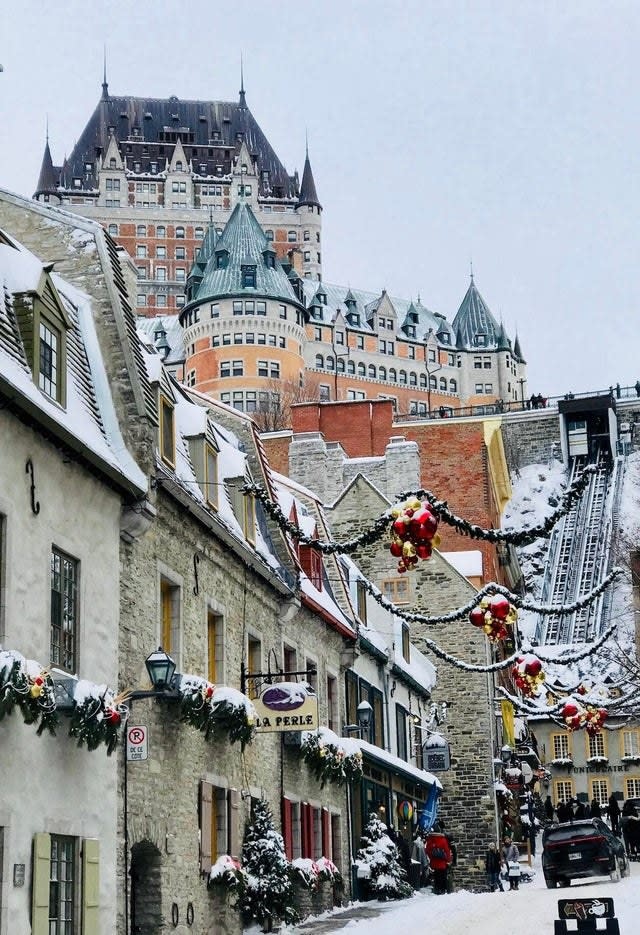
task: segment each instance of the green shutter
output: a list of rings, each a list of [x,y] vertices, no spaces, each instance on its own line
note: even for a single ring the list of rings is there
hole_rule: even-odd
[[[212,785],[205,781],[201,781],[200,788],[200,869],[202,873],[209,874],[212,864],[212,850],[213,790]]]
[[[49,899],[51,844],[51,836],[47,833],[38,833],[34,835],[33,844],[32,881],[32,908],[31,931],[32,935],[48,935],[49,929]]]
[[[82,935],[99,935],[99,886],[100,882],[99,865],[99,841],[94,839],[85,839],[83,843],[82,866]]]

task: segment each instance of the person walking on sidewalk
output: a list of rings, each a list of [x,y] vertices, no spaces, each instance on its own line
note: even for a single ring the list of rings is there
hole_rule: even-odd
[[[495,842],[490,842],[485,858],[485,867],[487,875],[488,883],[491,892],[495,892],[498,889],[503,892],[502,880],[500,875],[501,871],[501,859]]]
[[[519,849],[509,835],[504,837],[504,845],[501,853],[502,861],[507,870],[510,890],[518,890],[520,878]]]

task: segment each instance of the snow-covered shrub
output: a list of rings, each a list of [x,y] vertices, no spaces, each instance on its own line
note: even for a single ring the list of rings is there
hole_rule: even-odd
[[[279,921],[290,923],[298,922],[298,914],[293,904],[293,886],[290,865],[285,854],[283,838],[275,829],[270,809],[267,802],[261,798],[255,805],[253,817],[246,828],[242,851],[242,864],[245,876],[244,885],[239,897],[239,904],[246,923],[256,920],[265,930],[269,930]]]
[[[246,875],[239,860],[227,854],[220,856],[216,861],[211,868],[208,881],[209,887],[220,887],[225,888],[234,899],[237,905],[246,882]]]
[[[371,894],[383,901],[410,897],[413,891],[406,879],[406,874],[400,863],[398,848],[387,833],[387,828],[373,812],[364,829],[360,842],[360,846],[355,858],[359,869],[368,869],[368,883]]]

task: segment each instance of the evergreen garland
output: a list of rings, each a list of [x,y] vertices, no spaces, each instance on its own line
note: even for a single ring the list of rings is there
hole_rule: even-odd
[[[370,875],[368,879],[369,892],[382,901],[405,898],[413,894],[412,888],[407,881],[405,872],[400,863],[398,848],[388,835],[386,825],[372,812],[363,831],[359,849],[356,855],[356,862],[359,867],[368,867]]]
[[[75,703],[70,720],[69,736],[77,738],[79,748],[85,744],[90,751],[97,749],[100,745],[105,744],[109,756],[116,750],[120,735],[120,726],[128,715],[128,709],[115,703],[112,693],[104,686],[101,694],[97,696],[89,694],[79,703]]]
[[[192,676],[184,676],[181,685],[180,719],[204,733],[205,739],[209,740],[219,731],[226,732],[231,742],[239,741],[242,748],[253,738],[255,732],[254,721],[255,712],[249,699],[238,691],[227,688],[217,688],[205,680]]]
[[[54,735],[57,723],[55,694],[53,682],[50,675],[32,660],[26,660],[20,653],[13,651],[0,651],[0,720],[12,713],[14,707],[18,707],[27,725],[38,724],[37,732],[39,736],[46,730]]]
[[[595,468],[589,465],[564,493],[559,506],[539,525],[521,530],[506,530],[486,529],[457,516],[448,509],[447,501],[441,500],[431,491],[424,489],[406,491],[400,495],[401,502],[410,498],[428,501],[438,518],[455,529],[460,534],[473,539],[481,539],[495,543],[501,542],[519,546],[528,544],[541,537],[547,537],[559,519],[567,513],[575,501],[582,495]],[[295,523],[288,519],[277,502],[273,500],[264,486],[248,482],[241,489],[242,493],[260,500],[268,513],[284,531],[300,542],[326,555],[335,554],[351,554],[361,547],[377,542],[384,536],[394,519],[391,508],[374,520],[370,528],[354,538],[340,542],[330,540],[326,542],[308,535]]]
[[[267,931],[272,931],[274,924],[281,922],[291,924],[298,921],[299,917],[293,903],[294,895],[291,868],[285,854],[283,838],[275,829],[271,812],[267,802],[262,798],[255,805],[252,819],[246,827],[242,851],[242,864],[245,876],[245,883],[239,898],[239,905],[246,923],[257,922]]]
[[[342,785],[347,782],[356,782],[362,779],[363,774],[362,755],[361,750],[355,750],[349,754],[345,749],[337,735],[325,728],[321,728],[316,732],[304,732],[302,741],[301,752],[302,759],[307,763],[314,775],[320,782],[323,788],[327,782]]]

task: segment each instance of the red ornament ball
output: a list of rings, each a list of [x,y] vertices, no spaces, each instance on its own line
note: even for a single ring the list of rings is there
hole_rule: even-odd
[[[567,702],[564,706],[562,710],[562,718],[569,718],[575,716],[578,712],[578,708],[576,704],[572,702]]]
[[[476,607],[471,611],[469,615],[469,619],[472,625],[478,627],[483,627],[485,624],[485,613],[480,607]]]
[[[511,606],[507,598],[501,595],[495,595],[490,602],[489,608],[494,617],[500,620],[505,620],[510,611]]]
[[[391,554],[395,557],[401,557],[403,552],[402,543],[400,540],[393,540],[389,546]]]

